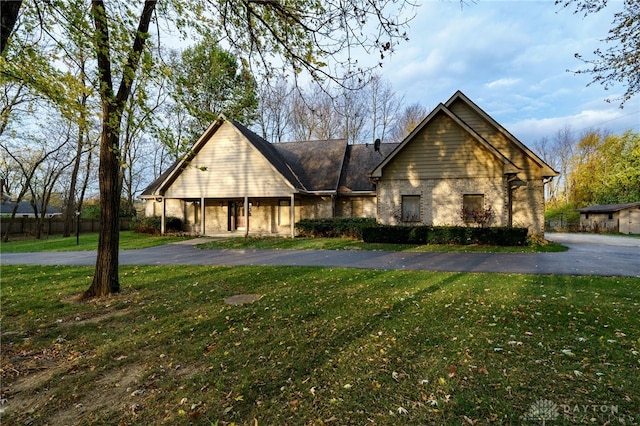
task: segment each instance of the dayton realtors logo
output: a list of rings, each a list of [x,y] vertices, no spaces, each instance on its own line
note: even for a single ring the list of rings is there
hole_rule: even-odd
[[[546,425],[552,422],[557,421],[561,423],[575,423],[608,424],[612,422],[616,422],[622,424],[637,424],[640,419],[632,415],[621,413],[617,405],[599,404],[556,404],[555,402],[545,399],[541,399],[532,404],[522,418],[523,420]]]
[[[560,414],[560,409],[557,404],[549,400],[543,399],[532,404],[529,409],[524,416],[524,420],[534,421],[538,422],[541,421],[543,425],[546,425],[546,422],[556,420]]]

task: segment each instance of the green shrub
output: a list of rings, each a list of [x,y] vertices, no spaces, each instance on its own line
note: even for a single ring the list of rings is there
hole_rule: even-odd
[[[132,229],[134,232],[148,234],[159,234],[161,231],[161,226],[162,218],[159,216],[150,216],[148,217],[135,217],[132,223]],[[166,230],[171,231],[178,232],[182,231],[182,219],[175,217],[166,217]]]
[[[373,218],[327,218],[325,219],[304,219],[296,223],[296,228],[300,236],[333,238],[342,237],[362,239],[362,229],[366,227],[371,227],[376,225],[376,220]]]
[[[527,228],[503,227],[492,227],[488,228],[453,226],[386,226],[378,225],[364,228],[362,232],[362,238],[364,242],[371,243],[421,244],[449,244],[464,245],[475,244],[509,246],[527,245]]]

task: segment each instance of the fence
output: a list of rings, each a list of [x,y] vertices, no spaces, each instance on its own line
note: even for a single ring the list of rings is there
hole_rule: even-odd
[[[15,217],[11,224],[10,235],[35,235],[37,228],[37,222],[35,218]],[[45,218],[40,223],[42,235],[54,235],[58,234],[62,235],[64,231],[64,222],[62,218]],[[100,219],[80,219],[79,228],[80,233],[85,233],[98,232],[100,229]],[[0,220],[0,225],[1,235],[5,235],[10,223],[10,218],[3,216]],[[132,218],[120,218],[120,230],[129,230],[132,222]],[[77,227],[75,220],[72,227],[72,234],[75,235]]]
[[[579,220],[567,220],[563,218],[553,219],[545,221],[545,230],[549,231],[570,232],[576,232],[580,231],[580,224]]]

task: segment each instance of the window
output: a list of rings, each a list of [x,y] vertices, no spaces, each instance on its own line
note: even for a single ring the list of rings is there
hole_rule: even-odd
[[[280,200],[278,207],[278,224],[284,226],[289,226],[291,223],[291,219],[290,200]]]
[[[609,213],[608,215],[608,219],[611,220],[613,220],[613,213]]]
[[[363,200],[361,199],[355,199],[351,201],[351,217],[363,217]]]
[[[484,203],[484,194],[463,194],[463,207],[462,212],[464,222],[476,222],[478,217],[484,214],[485,210]]]
[[[402,195],[402,213],[401,220],[404,222],[420,222],[420,196],[410,195]]]

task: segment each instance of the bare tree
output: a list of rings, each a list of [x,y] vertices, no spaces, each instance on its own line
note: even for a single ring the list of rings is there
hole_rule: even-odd
[[[370,128],[372,133],[369,139],[373,141],[379,139],[386,142],[387,137],[397,121],[403,99],[397,95],[389,81],[378,75],[372,78],[367,87],[370,101]]]
[[[51,145],[51,138],[47,137],[40,140],[38,144],[33,141],[38,139],[31,134],[27,139],[21,142],[16,138],[4,138],[0,140],[0,150],[2,150],[4,159],[2,167],[19,171],[19,174],[13,174],[16,178],[14,186],[17,193],[13,210],[10,217],[3,241],[8,241],[12,224],[14,220],[20,202],[24,200],[26,195],[30,194],[34,214],[38,217],[39,212],[46,209],[52,188],[62,172],[71,163],[60,158],[53,160],[57,155],[64,155],[69,141],[68,135],[62,135],[61,140]],[[40,238],[38,225],[36,238]],[[3,177],[8,172],[2,172]]]
[[[390,133],[390,137],[391,141],[398,142],[402,141],[407,136],[422,122],[429,112],[429,109],[419,103],[414,103],[405,107],[403,112],[398,117],[394,124],[394,126]]]
[[[283,78],[273,85],[263,82],[259,89],[259,100],[257,124],[264,139],[274,142],[284,142],[291,130],[292,125],[293,103],[295,87],[290,86],[287,81]]]

